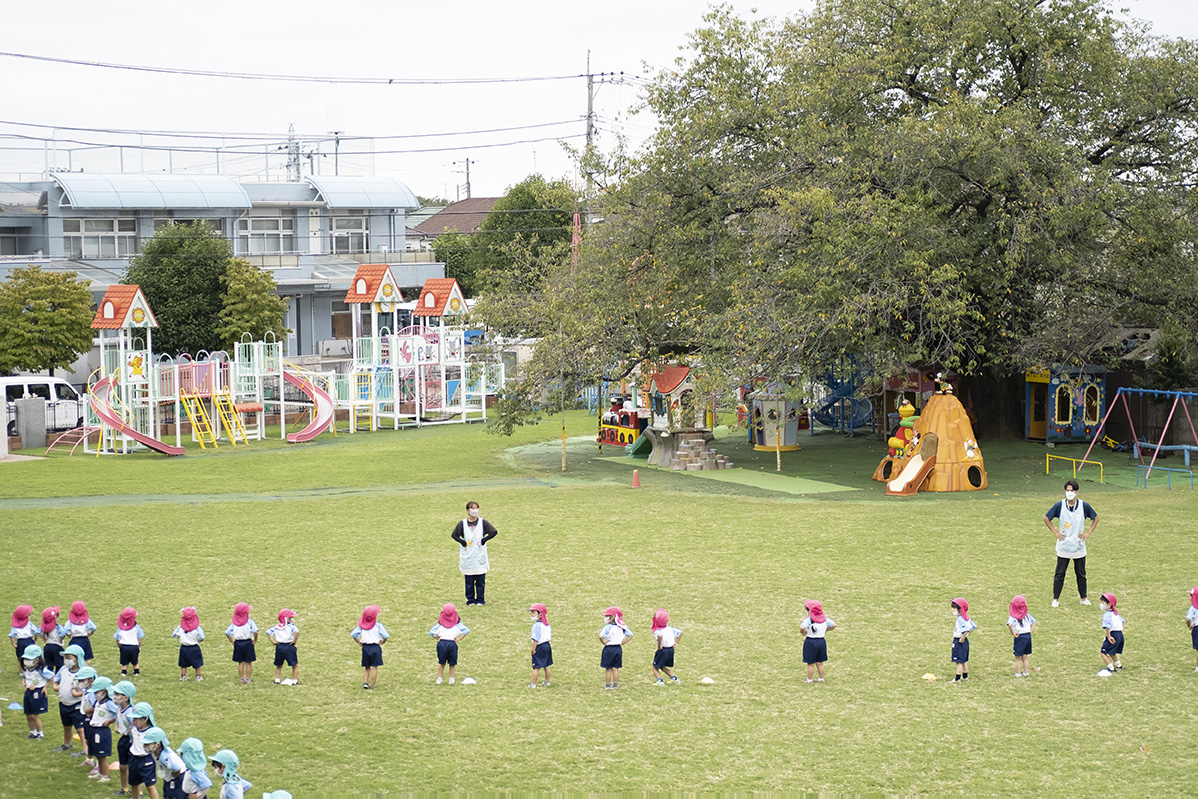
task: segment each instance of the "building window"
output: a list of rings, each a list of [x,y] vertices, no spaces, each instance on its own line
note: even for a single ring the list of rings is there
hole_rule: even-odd
[[[136,219],[85,219],[63,219],[64,245],[64,255],[68,258],[115,258],[135,255],[137,251]]]
[[[354,215],[330,217],[330,228],[331,252],[336,254],[347,253],[364,253],[369,252],[369,240],[367,216],[364,212],[350,212]]]
[[[1093,384],[1086,385],[1084,396],[1084,416],[1086,424],[1097,424],[1100,420],[1100,405],[1099,398],[1100,394],[1098,385]]]
[[[352,310],[349,304],[335,299],[332,303],[331,315],[332,327],[332,335],[334,339],[349,339],[353,337],[353,331]]]
[[[1064,383],[1059,385],[1056,391],[1056,404],[1055,423],[1059,425],[1067,425],[1072,424],[1073,418],[1073,410],[1072,393],[1070,385]]]
[[[251,217],[238,220],[238,253],[252,255],[291,252],[295,252],[294,219],[274,217]]]

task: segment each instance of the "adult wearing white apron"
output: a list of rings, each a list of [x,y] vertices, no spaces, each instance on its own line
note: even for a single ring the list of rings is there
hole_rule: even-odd
[[[1044,517],[1044,523],[1056,538],[1057,563],[1054,578],[1052,607],[1057,607],[1069,564],[1073,562],[1081,604],[1090,605],[1087,595],[1086,560],[1086,541],[1098,526],[1098,516],[1091,506],[1077,498],[1079,483],[1073,478],[1065,483],[1065,499],[1056,503]],[[1091,519],[1089,530],[1085,529],[1085,519]],[[1052,519],[1058,519],[1058,527],[1054,528]]]
[[[485,604],[485,581],[489,566],[487,542],[498,534],[496,528],[480,516],[478,502],[471,501],[466,504],[467,517],[458,523],[451,536],[459,545],[459,568],[465,579],[466,605]]]

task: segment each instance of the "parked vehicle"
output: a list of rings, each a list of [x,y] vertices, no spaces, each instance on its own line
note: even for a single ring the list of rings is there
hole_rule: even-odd
[[[46,430],[69,430],[83,425],[86,399],[70,384],[60,378],[40,376],[0,376],[0,387],[3,391],[6,404],[6,429],[9,436],[16,435],[16,400],[26,397],[38,397],[46,400]]]

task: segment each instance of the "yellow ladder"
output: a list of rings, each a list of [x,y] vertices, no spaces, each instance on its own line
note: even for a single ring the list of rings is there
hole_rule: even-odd
[[[202,448],[206,448],[206,442],[210,443],[217,449],[215,436],[207,413],[203,405],[202,399],[198,395],[183,393],[180,397],[185,411],[192,428],[193,433]]]
[[[229,436],[231,442],[235,447],[237,443],[237,437],[239,434],[243,443],[248,444],[248,439],[239,414],[236,410],[229,394],[215,394],[212,398],[223,425]]]

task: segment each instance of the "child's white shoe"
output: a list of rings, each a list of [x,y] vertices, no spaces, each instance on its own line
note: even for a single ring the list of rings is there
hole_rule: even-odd
[[[814,680],[812,679],[805,679],[805,683],[809,684],[814,683]]]
[[[819,678],[817,678],[817,682],[822,683],[826,682],[825,681],[825,679],[821,677]]]
[[[1101,670],[1096,675],[1102,677],[1107,677],[1111,676],[1115,673],[1108,667]]]
[[[676,675],[671,677],[672,682],[677,685],[680,685],[680,681],[678,677]]]
[[[529,683],[527,687],[535,689],[537,687],[536,683]],[[1195,670],[1198,671],[1198,669]]]
[[[1123,670],[1123,666],[1120,662],[1116,662],[1115,667],[1118,670]]]
[[[1058,599],[1053,599],[1051,603],[1051,607],[1055,608],[1060,606],[1058,605],[1060,604]]]
[[[655,682],[656,687],[657,686],[664,686],[664,682],[662,678],[657,678]]]
[[[1091,606],[1091,602],[1088,598],[1084,598],[1080,600],[1080,604],[1084,606]]]
[[[443,678],[441,677],[437,677],[434,683],[439,685],[443,683]]]
[[[281,682],[282,682],[280,678],[274,678],[274,684],[281,684]]]
[[[181,676],[180,679],[181,682],[185,682],[188,680],[187,676]]]
[[[455,678],[451,677],[448,681],[448,684],[452,685],[455,684]]]

